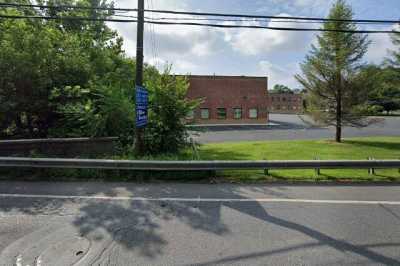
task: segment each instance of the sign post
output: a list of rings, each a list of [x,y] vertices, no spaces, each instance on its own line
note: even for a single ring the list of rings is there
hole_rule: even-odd
[[[138,105],[138,99],[142,100],[141,97],[147,93],[143,87],[143,48],[144,26],[144,0],[138,0],[138,9],[137,13],[138,18],[137,29],[137,36],[136,59],[136,96],[140,95],[136,99],[136,120],[135,145],[135,150],[138,155],[142,155],[145,153],[144,142],[144,127],[147,122],[147,104],[140,103],[140,101]]]
[[[147,125],[148,117],[148,92],[144,87],[140,86],[136,86],[136,127],[138,128],[142,128],[146,126]]]

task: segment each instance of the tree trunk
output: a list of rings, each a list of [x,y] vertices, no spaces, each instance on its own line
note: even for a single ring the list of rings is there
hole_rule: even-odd
[[[336,129],[336,142],[340,143],[341,142],[342,130],[341,126],[338,126],[337,124]]]
[[[337,77],[337,97],[336,102],[337,100],[336,113],[336,139],[335,137],[336,142],[340,143],[341,142],[342,134],[342,81],[341,74],[342,73],[338,72]]]
[[[341,142],[342,134],[342,113],[341,109],[342,109],[341,88],[339,88],[338,91],[337,103],[336,118],[336,142],[340,143]]]

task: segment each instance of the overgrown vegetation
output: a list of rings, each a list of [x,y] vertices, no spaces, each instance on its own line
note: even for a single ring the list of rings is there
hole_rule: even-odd
[[[128,153],[132,150],[135,128],[135,60],[127,57],[122,48],[123,42],[122,38],[107,26],[104,21],[40,20],[29,19],[19,20],[0,19],[0,90],[0,138],[90,137],[118,136],[124,153]],[[168,66],[163,74],[153,67],[145,64],[144,81],[150,93],[150,108],[149,113],[150,123],[146,130],[145,144],[148,154],[173,153],[190,143],[183,120],[186,115],[197,104],[185,99],[188,86],[185,78],[172,76]],[[30,15],[73,16],[105,18],[111,16],[112,12],[101,10],[79,10],[57,7],[43,11],[31,8],[20,9],[10,8],[1,8],[0,14],[13,15]],[[98,0],[93,1],[85,0],[66,0],[63,4],[82,6],[112,7],[112,4]],[[60,4],[51,0],[43,3],[50,6]]]
[[[364,67],[361,71],[361,75],[364,75],[363,80],[365,81],[364,86],[371,89],[368,92],[368,104],[365,108],[366,114],[371,115],[375,115],[379,114],[384,113],[388,115],[395,111],[400,109],[400,77],[399,70],[391,66],[383,66],[369,65]]]

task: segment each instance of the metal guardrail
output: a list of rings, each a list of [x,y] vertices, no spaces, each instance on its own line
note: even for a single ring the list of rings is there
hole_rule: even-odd
[[[400,160],[308,160],[290,161],[286,160],[274,161],[145,161],[123,160],[84,159],[37,158],[5,157],[0,157],[0,167],[16,167],[39,168],[64,168],[87,169],[143,170],[156,171],[168,170],[173,171],[190,171],[213,170],[241,170],[264,169],[379,169],[400,168]]]

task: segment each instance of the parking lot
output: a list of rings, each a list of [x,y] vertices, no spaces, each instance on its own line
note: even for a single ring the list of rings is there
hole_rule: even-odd
[[[303,116],[286,114],[271,114],[269,124],[267,125],[250,125],[236,126],[232,125],[224,126],[212,126],[197,128],[192,133],[193,139],[200,143],[211,143],[226,142],[247,141],[278,140],[296,140],[319,139],[324,139],[333,138],[336,130],[332,127],[322,127],[314,125],[309,118]],[[355,137],[388,136],[400,136],[400,117],[382,117],[380,122],[369,126],[365,128],[360,128],[344,127],[343,134],[344,138]]]

